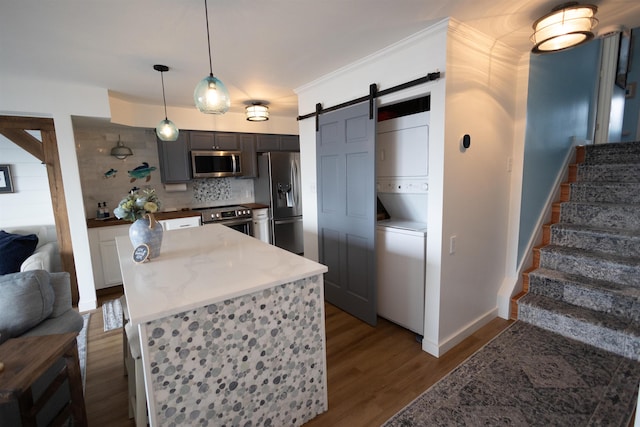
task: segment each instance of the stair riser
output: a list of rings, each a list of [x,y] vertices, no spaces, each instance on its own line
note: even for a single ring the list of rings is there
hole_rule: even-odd
[[[619,283],[627,285],[640,287],[640,264],[629,265],[596,257],[590,257],[575,255],[560,254],[546,251],[542,248],[540,254],[540,267],[570,274],[573,274],[597,280],[605,280]]]
[[[631,359],[638,360],[640,353],[640,338],[635,336],[629,335],[622,331],[610,329],[600,325],[584,322],[572,317],[563,315],[553,311],[549,311],[538,307],[534,307],[522,302],[519,305],[518,319],[569,338],[575,339],[580,341]]]
[[[611,184],[599,183],[572,183],[570,187],[570,200],[574,202],[601,203],[640,204],[640,183]],[[567,201],[567,199],[562,200]]]
[[[622,229],[640,231],[640,207],[632,205],[599,205],[570,203],[562,203],[559,222],[583,225],[601,228],[607,228]]]
[[[632,257],[640,257],[640,237],[634,236],[621,236],[602,233],[596,234],[589,231],[582,231],[565,229],[560,226],[554,227],[552,225],[550,233],[550,243],[556,245],[589,250],[617,255]]]
[[[621,143],[602,145],[585,146],[584,162],[588,163],[627,163],[635,161],[636,163],[640,163],[640,144],[636,142],[631,143]]]
[[[621,293],[617,293],[601,288],[584,286],[579,283],[566,281],[552,277],[548,277],[534,273],[529,273],[529,289],[532,294],[541,295],[571,304],[577,306],[604,313],[611,314],[623,319],[632,320],[638,322],[640,321],[640,301],[632,295],[626,295]]]
[[[619,165],[597,165],[581,164],[577,166],[576,179],[578,181],[623,182],[640,182],[640,169],[637,164]]]

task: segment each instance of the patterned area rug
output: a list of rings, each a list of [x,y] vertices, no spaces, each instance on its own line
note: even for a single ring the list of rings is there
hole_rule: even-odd
[[[599,425],[628,426],[637,401],[638,385],[640,381],[640,363],[561,336],[522,322],[516,322],[385,423],[383,427],[434,426],[454,425],[458,426],[499,425],[522,426],[576,425],[584,426]]]
[[[123,328],[122,317],[122,307],[119,299],[115,299],[104,302],[102,306],[104,322],[104,332],[109,331],[114,329]]]
[[[81,373],[83,384],[83,390],[85,389],[86,381],[86,371],[87,349],[87,336],[88,326],[91,314],[92,313],[82,314],[83,320],[83,327],[76,338],[78,350],[78,356]]]

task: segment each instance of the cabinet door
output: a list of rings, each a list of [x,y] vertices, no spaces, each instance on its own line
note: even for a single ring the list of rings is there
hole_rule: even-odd
[[[242,178],[253,178],[257,177],[257,161],[256,138],[256,134],[240,134],[239,137],[242,154],[242,171],[243,173]]]
[[[189,134],[189,138],[191,150],[211,150],[215,149],[215,141],[213,132],[197,131],[191,131]]]
[[[300,151],[299,136],[297,135],[280,135],[280,149],[283,151]]]
[[[165,141],[157,140],[160,166],[161,180],[164,183],[177,183],[186,182],[191,179],[189,146],[188,141],[188,132],[181,132],[177,141]]]
[[[100,242],[100,249],[103,267],[104,284],[106,288],[112,285],[122,284],[122,280],[116,244],[114,240]]]
[[[239,139],[239,133],[224,133],[214,132],[214,138],[215,146],[217,150],[240,150]]]
[[[278,135],[262,134],[257,134],[256,138],[257,138],[256,144],[257,152],[279,151],[280,148],[279,137]]]

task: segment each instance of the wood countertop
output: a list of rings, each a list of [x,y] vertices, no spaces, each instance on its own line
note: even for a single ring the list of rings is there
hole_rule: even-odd
[[[179,210],[181,211],[163,212],[159,212],[154,215],[157,220],[163,220],[181,218],[196,216],[201,216],[200,211],[188,210]],[[131,224],[131,222],[126,220],[122,220],[117,218],[114,216],[104,220],[96,219],[87,219],[87,228],[93,228]]]
[[[260,209],[269,208],[269,206],[267,205],[262,204],[258,203],[248,203],[241,205],[251,209]]]

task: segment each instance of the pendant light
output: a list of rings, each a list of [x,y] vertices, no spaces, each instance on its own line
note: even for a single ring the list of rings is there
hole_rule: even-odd
[[[254,103],[245,107],[246,113],[246,119],[249,121],[265,121],[269,120],[269,114],[268,107],[259,103]]]
[[[177,141],[179,134],[179,130],[174,123],[167,118],[166,100],[163,76],[163,73],[168,71],[169,67],[165,65],[159,65],[157,64],[153,66],[154,70],[159,71],[161,75],[162,86],[163,96],[163,100],[165,115],[165,119],[160,121],[156,128],[156,134],[159,139],[163,141]]]
[[[129,156],[133,155],[133,153],[131,149],[123,144],[120,139],[120,135],[118,135],[118,141],[116,146],[111,149],[110,154],[110,155],[122,160]]]
[[[581,5],[576,2],[570,2],[556,7],[548,14],[535,21],[533,25],[534,33],[531,37],[531,40],[535,45],[531,52],[539,54],[546,53],[567,49],[584,43],[594,38],[594,34],[591,30],[597,25],[598,21],[595,17],[597,11],[597,7],[592,5]]]
[[[230,98],[228,90],[222,82],[213,75],[212,66],[211,48],[209,26],[208,12],[207,5],[207,0],[205,0],[205,10],[207,30],[207,35],[208,49],[210,68],[210,74],[200,81],[197,85],[194,91],[194,98],[195,104],[199,111],[208,114],[223,114],[227,112],[230,106]]]

